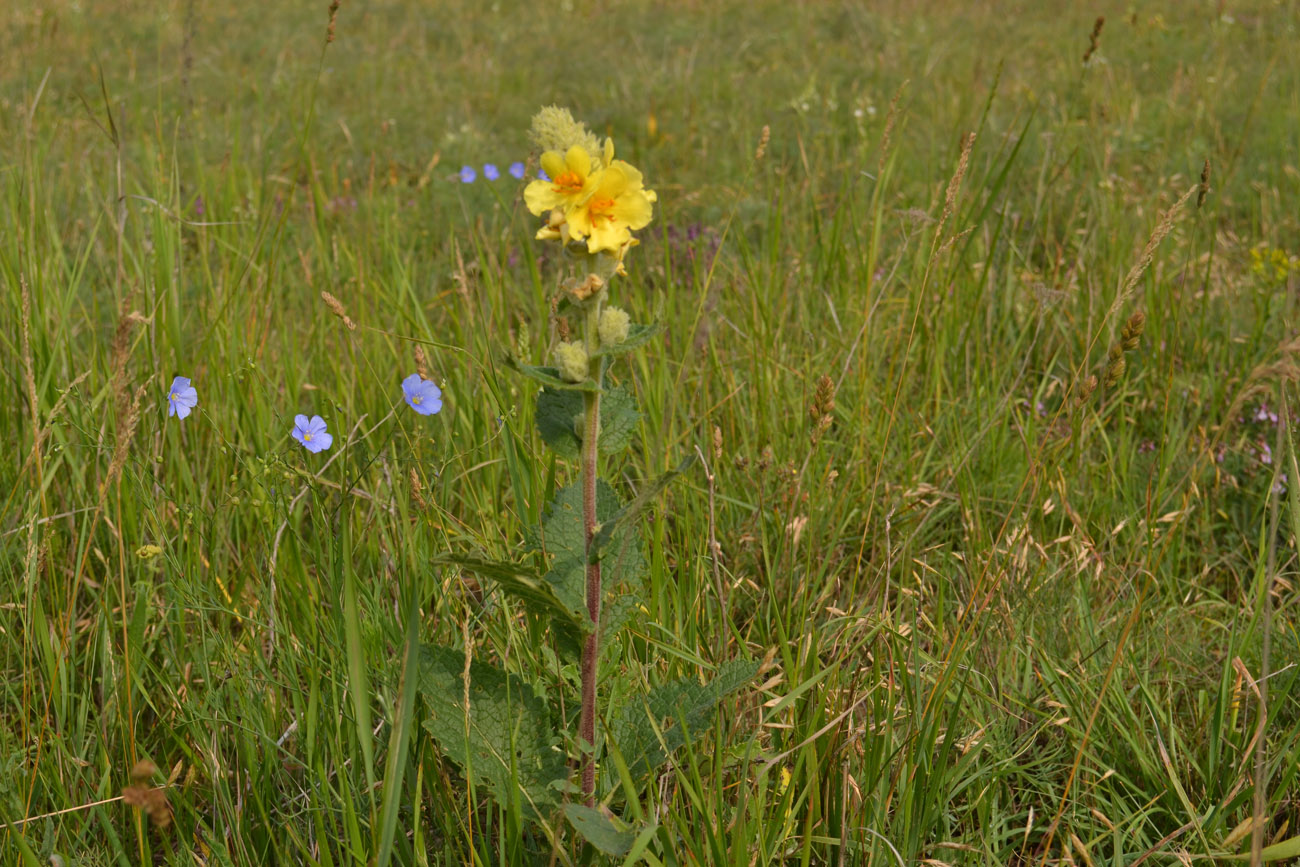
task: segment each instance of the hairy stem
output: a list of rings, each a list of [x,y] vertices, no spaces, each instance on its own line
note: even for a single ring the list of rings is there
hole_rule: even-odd
[[[579,733],[580,740],[586,745],[581,764],[581,783],[584,799],[588,806],[595,806],[594,732],[597,696],[598,640],[601,600],[601,567],[590,551],[597,524],[596,496],[598,441],[600,426],[600,391],[584,392],[585,419],[581,456],[581,470],[583,490],[583,513],[586,553],[586,601],[592,629],[584,645],[581,664],[582,700]],[[603,378],[603,360],[594,356],[599,347],[598,327],[600,303],[598,299],[588,308],[584,324],[585,347],[591,359],[589,374],[599,385]]]

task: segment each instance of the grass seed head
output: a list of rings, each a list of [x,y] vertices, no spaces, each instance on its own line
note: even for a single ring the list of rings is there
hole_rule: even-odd
[[[1081,406],[1087,402],[1095,391],[1098,385],[1098,379],[1096,375],[1089,375],[1080,385],[1078,394],[1076,398],[1076,405]]]
[[[350,319],[340,301],[330,293],[326,291],[321,291],[320,295],[327,307],[333,312],[335,316],[342,320],[349,330],[355,330],[356,326],[354,321]]]
[[[1142,311],[1136,311],[1129,318],[1121,332],[1121,342],[1123,351],[1128,352],[1136,350],[1140,342],[1140,337],[1144,331],[1146,317]]]
[[[341,4],[340,0],[333,0],[329,7],[329,19],[328,23],[326,44],[332,43],[335,38],[335,31],[337,15],[339,8]]]
[[[142,810],[148,815],[151,822],[159,827],[166,827],[171,823],[172,812],[163,789],[151,787],[150,781],[158,769],[153,763],[147,760],[141,760],[132,768],[131,775],[132,783],[122,789],[122,798],[125,803]]]
[[[765,124],[762,128],[758,145],[755,152],[754,161],[759,162],[764,158],[770,138],[770,126]]]
[[[1099,16],[1096,20],[1090,36],[1089,46],[1083,56],[1083,63],[1086,65],[1098,49],[1100,35],[1105,22],[1104,16]]]
[[[1113,388],[1122,378],[1126,371],[1127,363],[1120,344],[1116,344],[1111,350],[1105,372],[1104,381],[1106,388]]]

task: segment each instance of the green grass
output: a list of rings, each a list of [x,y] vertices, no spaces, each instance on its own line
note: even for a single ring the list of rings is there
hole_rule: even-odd
[[[466,783],[421,724],[426,708],[405,679],[418,641],[471,649],[541,690],[576,754],[576,667],[562,667],[542,632],[458,571],[430,562],[445,552],[518,557],[553,490],[576,478],[576,463],[552,460],[533,427],[533,386],[499,364],[505,348],[542,364],[554,335],[547,307],[558,273],[512,180],[457,184],[459,165],[525,159],[527,120],[541,104],[567,104],[644,172],[660,203],[614,299],[666,336],[614,369],[644,413],[632,453],[605,467],[626,496],[700,448],[715,480],[696,467],[647,516],[643,610],[606,665],[606,711],[672,678],[702,678],[730,659],[764,660],[763,673],[652,780],[621,779],[614,756],[601,765],[605,804],[644,834],[645,854],[659,864],[1136,864],[1250,852],[1241,824],[1260,811],[1266,846],[1300,827],[1300,641],[1292,505],[1273,491],[1289,447],[1257,409],[1297,403],[1300,226],[1298,4],[1138,3],[1107,20],[1093,61],[1080,63],[1099,7],[1060,2],[991,11],[963,3],[344,3],[328,47],[326,4],[114,2],[20,10],[0,32],[0,431],[13,457],[0,465],[0,854],[3,864],[361,864],[603,864],[560,817],[541,828]],[[165,829],[117,799],[139,759],[155,762],[174,817]],[[426,420],[399,404],[418,344],[445,390],[444,412]],[[1122,378],[1077,400],[1136,310],[1147,322]],[[1214,166],[1207,200],[1186,202],[1147,268],[1125,282],[1168,209],[1196,184],[1206,157]],[[296,412],[325,416],[336,446],[311,457],[287,436]],[[201,405],[184,424],[164,415],[172,375],[193,377]],[[824,374],[837,386],[832,426],[814,443],[808,407]],[[978,133],[949,215],[946,195],[969,131]],[[1267,668],[1268,712],[1257,754],[1258,680]],[[359,327],[349,331],[318,298],[335,294]],[[1255,267],[1265,246],[1290,264]]]

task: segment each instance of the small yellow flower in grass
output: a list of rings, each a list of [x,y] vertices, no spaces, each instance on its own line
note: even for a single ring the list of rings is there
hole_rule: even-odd
[[[138,558],[142,560],[150,560],[160,555],[163,549],[159,546],[155,545],[142,545],[137,549],[135,553]]]
[[[579,342],[566,342],[557,345],[554,353],[557,367],[560,377],[566,381],[577,383],[587,379],[589,358],[583,346]]]
[[[539,216],[555,209],[560,209],[566,214],[586,200],[595,191],[597,178],[593,170],[594,157],[581,145],[574,145],[563,155],[557,151],[548,151],[541,156],[541,165],[551,180],[534,180],[525,189],[524,196],[526,205],[533,214]]]
[[[586,237],[589,252],[620,251],[631,239],[631,231],[642,228],[652,220],[652,205],[657,199],[655,192],[644,188],[642,173],[624,161],[616,160],[598,173],[595,190],[575,208],[566,211],[570,234],[575,237]]]

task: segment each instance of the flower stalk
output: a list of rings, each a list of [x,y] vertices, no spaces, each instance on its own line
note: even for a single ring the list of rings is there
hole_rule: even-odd
[[[601,392],[597,390],[584,393],[584,429],[581,454],[581,470],[585,540],[586,603],[591,623],[591,630],[584,644],[581,662],[581,683],[582,697],[579,734],[584,749],[581,766],[581,786],[585,802],[592,807],[595,801],[594,728],[597,699],[597,679],[601,596],[601,565],[591,546],[597,529],[598,440],[600,428],[600,404]],[[601,300],[598,296],[588,306],[584,323],[584,341],[589,359],[589,374],[598,385],[603,381],[603,358],[598,355],[600,340],[598,328]]]

